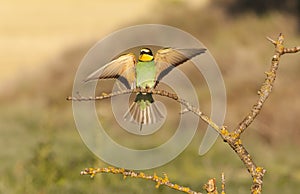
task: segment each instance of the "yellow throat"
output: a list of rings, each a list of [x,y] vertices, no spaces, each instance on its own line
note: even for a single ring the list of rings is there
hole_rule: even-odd
[[[139,60],[143,62],[152,61],[154,57],[152,55],[146,54],[142,54],[139,56]]]

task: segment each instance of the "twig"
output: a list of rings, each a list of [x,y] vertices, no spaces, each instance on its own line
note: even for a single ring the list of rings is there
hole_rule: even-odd
[[[234,131],[237,135],[238,135],[242,134],[245,130],[254,120],[259,113],[265,101],[266,101],[270,94],[272,90],[275,81],[277,70],[279,65],[279,61],[280,55],[284,54],[284,50],[295,50],[293,49],[285,49],[283,46],[283,42],[284,38],[283,38],[282,34],[280,34],[278,40],[276,41],[268,37],[267,38],[274,46],[275,44],[275,53],[273,56],[270,70],[267,72],[265,72],[266,76],[265,80],[262,85],[259,91],[258,90],[259,97],[257,101],[253,106],[250,112],[242,121]]]
[[[211,178],[213,179],[209,179],[207,183],[203,186],[203,190],[204,188],[208,194],[218,194],[217,188],[216,186],[216,182],[215,178]]]
[[[221,187],[222,191],[221,189],[221,194],[225,194],[225,176],[224,171],[221,175],[221,183],[222,183]]]
[[[133,90],[129,89],[127,90],[125,90],[113,92],[109,94],[107,94],[103,93],[101,96],[91,97],[86,97],[80,96],[78,92],[77,94],[79,95],[78,97],[70,96],[67,97],[66,100],[71,101],[92,101],[101,100],[109,98],[120,95],[129,94],[133,92]]]
[[[140,88],[136,88],[134,89],[130,89],[121,91],[113,92],[109,94],[104,94],[100,96],[92,97],[85,97],[81,96],[77,97],[72,97],[70,96],[66,98],[66,100],[71,101],[92,101],[101,100],[109,98],[116,96],[121,95],[132,93],[147,93],[151,94],[158,95],[170,98],[185,106],[186,108],[183,113],[188,111],[192,112],[198,116],[205,122],[211,126],[219,133],[220,133],[225,129],[225,125],[220,127],[216,124],[206,115],[200,111],[200,110],[183,99],[179,98],[176,94],[168,92],[169,91],[147,88],[146,89]]]
[[[203,194],[192,190],[188,187],[181,186],[177,184],[170,182],[168,177],[166,173],[163,174],[164,177],[160,177],[155,174],[155,173],[152,175],[148,175],[142,172],[136,172],[129,170],[128,170],[121,168],[107,167],[109,168],[87,168],[83,171],[81,171],[82,176],[83,175],[88,175],[92,178],[98,173],[108,173],[119,174],[123,175],[124,178],[129,177],[135,178],[139,178],[154,181],[156,184],[155,188],[159,188],[160,185],[164,185],[170,188],[190,194]]]

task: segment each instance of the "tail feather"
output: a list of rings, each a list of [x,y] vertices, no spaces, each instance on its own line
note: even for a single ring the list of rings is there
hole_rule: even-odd
[[[148,113],[148,122],[151,123],[156,123],[157,122],[156,119],[155,114],[153,112],[153,107],[155,104],[151,105],[153,106],[148,106],[147,108],[148,110],[147,109]]]
[[[154,124],[160,121],[164,116],[159,109],[156,104],[157,103],[150,103],[145,107],[141,107],[137,102],[133,102],[130,106],[126,113],[124,115],[124,120],[137,123],[140,127],[140,129],[142,129],[142,125]]]
[[[133,122],[135,121],[134,118],[137,118],[139,110],[137,109],[139,109],[136,103],[132,103],[128,110],[127,111],[124,115],[124,120],[130,120],[128,121]]]
[[[148,105],[145,109],[144,118],[144,122],[147,123],[151,123],[152,122],[151,117],[150,109]]]
[[[154,117],[156,118],[160,119],[159,120],[163,118],[164,118],[164,116],[157,106],[157,104],[156,103],[152,103],[153,106],[151,107],[153,110],[153,114],[157,115]]]

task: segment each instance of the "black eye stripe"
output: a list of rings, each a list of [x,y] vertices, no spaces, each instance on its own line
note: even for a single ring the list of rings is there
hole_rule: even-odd
[[[141,51],[141,54],[149,54],[151,52]]]
[[[142,50],[141,48],[140,55],[144,54],[147,54],[153,56],[153,55],[151,50],[147,48],[143,48]]]

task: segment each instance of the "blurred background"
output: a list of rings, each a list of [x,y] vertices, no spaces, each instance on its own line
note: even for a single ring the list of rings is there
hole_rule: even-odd
[[[281,1],[277,0],[260,1],[252,0],[218,0],[213,2],[206,0],[156,0],[66,1],[56,1],[15,0],[0,2],[0,61],[1,65],[0,78],[0,134],[0,193],[10,194],[17,193],[79,193],[180,193],[164,187],[155,190],[154,183],[141,180],[125,179],[121,176],[111,175],[99,175],[92,179],[80,175],[80,171],[86,167],[104,167],[108,166],[91,153],[82,141],[76,129],[73,118],[71,103],[64,99],[72,93],[72,86],[77,68],[85,54],[96,42],[113,31],[136,24],[153,23],[170,25],[188,32],[204,43],[216,60],[223,74],[227,90],[228,104],[225,125],[234,128],[250,109],[257,97],[257,91],[265,77],[263,72],[268,71],[274,48],[264,37],[269,36],[276,39],[281,31],[286,37],[285,45],[289,47],[300,45],[300,2],[296,0]],[[258,165],[267,168],[267,173],[264,179],[264,193],[294,193],[300,189],[300,153],[299,149],[300,127],[300,95],[299,90],[300,54],[283,55],[274,90],[260,114],[243,136],[243,140]],[[202,186],[209,178],[214,177],[220,182],[220,173],[225,171],[228,193],[249,193],[251,178],[234,152],[219,139],[211,150],[204,156],[198,156],[198,148],[206,126],[201,122],[198,132],[189,147],[174,160],[164,166],[146,172],[160,174],[165,171],[169,176],[170,180],[182,185],[188,186],[195,190],[202,191]],[[206,85],[201,83],[198,90],[204,112],[210,112],[210,97]],[[121,131],[112,129],[111,135],[116,135]],[[109,126],[116,126],[112,119],[108,121]],[[161,135],[173,133],[166,129]]]

